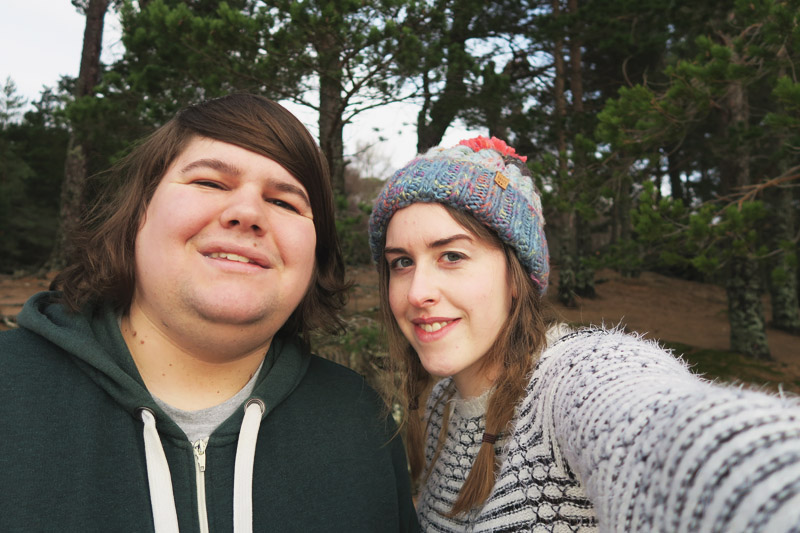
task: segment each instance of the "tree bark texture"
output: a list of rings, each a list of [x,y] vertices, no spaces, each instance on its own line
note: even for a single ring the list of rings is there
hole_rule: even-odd
[[[470,14],[455,9],[451,28],[448,37],[445,82],[445,86],[438,99],[434,100],[426,82],[425,104],[419,114],[417,124],[417,153],[423,153],[435,146],[439,145],[445,133],[463,107],[466,94],[466,86],[464,80],[468,64],[467,60],[466,41],[470,34],[469,30]]]
[[[671,190],[671,195],[674,200],[684,201],[685,197],[684,193],[683,184],[681,180],[681,174],[682,174],[680,165],[679,156],[677,152],[671,152],[667,157],[668,165],[667,172],[669,177]]]
[[[582,42],[580,38],[582,34],[581,29],[578,25],[578,0],[568,0],[568,11],[575,21],[570,33],[570,88],[572,95],[572,105],[574,114],[579,118],[584,111],[583,98],[583,93]]]
[[[51,255],[50,268],[59,268],[63,266],[72,252],[69,248],[69,236],[78,228],[85,205],[85,195],[87,175],[87,156],[89,149],[87,141],[78,137],[73,126],[69,141],[65,164],[64,179],[62,184],[60,202],[60,223],[54,251]],[[79,75],[76,85],[75,95],[76,99],[91,95],[100,81],[100,58],[102,46],[102,39],[105,14],[109,6],[109,0],[90,0],[86,7],[86,20]]]
[[[553,97],[555,105],[554,133],[558,159],[556,183],[564,182],[568,177],[566,122],[567,106],[565,91],[567,72],[564,56],[564,35],[559,35],[554,39],[552,52],[555,77],[553,83]],[[577,284],[577,273],[578,263],[576,211],[568,207],[566,212],[560,218],[560,230],[561,255],[560,259],[562,271],[559,277],[558,288],[559,299],[565,306],[574,307]],[[561,12],[560,0],[551,0],[551,7],[553,18],[558,20]]]
[[[766,323],[760,298],[759,270],[756,261],[751,257],[745,255],[731,257],[726,286],[729,314],[731,349],[757,359],[771,359],[766,337]],[[742,133],[748,128],[750,116],[748,93],[743,81],[735,80],[728,86],[725,101],[725,133],[730,140],[729,145],[736,147],[728,158],[723,158],[721,168],[722,194],[729,194],[740,190],[751,182],[750,166],[751,162],[750,153],[746,144],[738,142]],[[731,61],[735,63],[742,61],[740,56],[733,48],[732,40],[725,38],[725,42],[732,50]]]
[[[320,38],[317,51],[320,63],[323,68],[319,68],[320,76],[319,103],[319,129],[320,145],[329,165],[333,190],[337,194],[345,194],[343,130],[342,113],[344,109],[344,101],[342,81],[342,66],[341,52],[336,43],[334,36],[328,35]]]
[[[792,242],[795,230],[795,212],[792,206],[792,189],[783,187],[775,187],[769,194],[772,207],[770,215],[771,223],[770,233],[773,243],[771,248],[781,252],[771,261],[771,270],[769,278],[769,286],[772,315],[772,327],[800,335],[800,311],[798,299],[797,260],[796,245],[787,250],[782,244]]]
[[[553,56],[555,75],[553,91],[555,106],[555,124],[556,146],[558,153],[558,168],[560,177],[566,176],[567,170],[567,147],[565,126],[566,112],[566,98],[565,94],[566,78],[566,69],[563,52],[564,46],[564,40],[562,36],[558,36],[554,41],[553,52]],[[558,19],[560,14],[560,0],[552,0],[551,6],[554,19]]]
[[[742,258],[734,258],[729,265],[726,286],[730,327],[730,336],[731,350],[744,354],[755,359],[770,360],[771,356],[768,346],[765,328],[765,322],[761,300],[758,279],[758,267],[754,259]]]

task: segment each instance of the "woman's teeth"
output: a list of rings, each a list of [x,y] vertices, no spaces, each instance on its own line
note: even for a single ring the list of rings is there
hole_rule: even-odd
[[[429,333],[437,331],[441,329],[450,322],[442,322],[424,323],[419,325],[420,328]]]

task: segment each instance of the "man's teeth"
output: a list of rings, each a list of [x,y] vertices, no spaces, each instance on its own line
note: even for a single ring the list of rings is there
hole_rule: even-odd
[[[209,257],[214,258],[220,258],[245,263],[253,263],[253,261],[248,258],[236,254],[230,253],[221,253],[215,252],[211,253]]]
[[[429,333],[434,332],[439,330],[448,324],[449,324],[449,320],[445,322],[440,322],[426,323],[420,324],[421,329]]]

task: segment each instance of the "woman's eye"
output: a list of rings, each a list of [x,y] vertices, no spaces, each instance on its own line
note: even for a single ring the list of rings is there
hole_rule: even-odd
[[[406,257],[400,257],[390,261],[389,264],[391,269],[401,269],[410,267],[413,264],[410,258]]]
[[[447,252],[443,254],[443,259],[448,262],[456,262],[461,260],[465,258],[462,254],[455,252]]]

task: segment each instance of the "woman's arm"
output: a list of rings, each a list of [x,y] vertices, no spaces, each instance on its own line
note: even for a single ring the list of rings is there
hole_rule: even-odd
[[[691,374],[683,363],[654,344],[618,331],[581,331],[565,337],[548,350],[531,385],[552,421],[553,436],[571,469],[578,475],[595,507],[601,531],[641,532],[725,532],[746,531],[772,533],[800,530],[800,408],[797,401],[727,386],[713,385]]]

